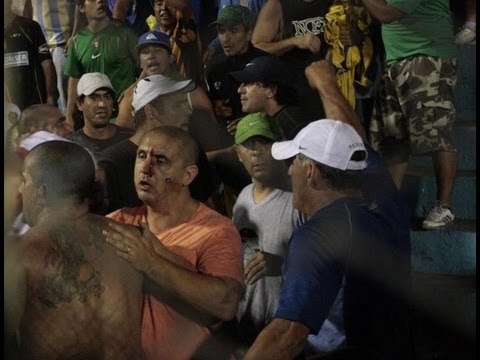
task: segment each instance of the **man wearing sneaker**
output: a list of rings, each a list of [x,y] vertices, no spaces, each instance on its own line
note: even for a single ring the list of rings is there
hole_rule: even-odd
[[[465,22],[461,29],[455,36],[455,44],[460,45],[476,45],[476,0],[465,0],[465,7],[466,15]]]
[[[377,115],[373,116],[370,128],[372,146],[381,153],[399,190],[407,169],[409,155],[432,154],[437,184],[437,201],[423,222],[423,228],[430,229],[442,227],[454,221],[454,215],[450,208],[457,167],[457,154],[453,139],[453,129],[455,118],[454,87],[456,80],[456,49],[453,41],[452,20],[448,0],[362,0],[368,11],[382,23],[382,37],[386,52],[386,64]]]

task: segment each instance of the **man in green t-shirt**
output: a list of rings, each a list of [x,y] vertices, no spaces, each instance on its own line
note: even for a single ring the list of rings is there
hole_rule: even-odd
[[[137,38],[134,31],[122,25],[117,25],[109,22],[107,15],[107,5],[105,1],[89,0],[78,0],[77,4],[80,12],[86,16],[88,24],[74,36],[68,50],[65,66],[65,75],[69,76],[67,108],[67,121],[74,126],[73,113],[75,105],[76,87],[80,78],[84,73],[99,72],[106,74],[111,80],[116,94],[120,94],[135,81],[137,74],[137,55],[135,49]]]
[[[409,155],[432,154],[437,184],[437,200],[423,222],[423,228],[430,229],[442,227],[452,222],[455,217],[450,209],[457,165],[457,154],[453,139],[453,127],[455,118],[454,88],[456,80],[456,50],[453,40],[453,27],[448,0],[362,0],[365,6],[382,24],[382,37],[386,52],[386,64],[380,96],[379,118],[373,118],[370,128],[372,145],[381,152],[396,184],[400,188],[407,169]]]

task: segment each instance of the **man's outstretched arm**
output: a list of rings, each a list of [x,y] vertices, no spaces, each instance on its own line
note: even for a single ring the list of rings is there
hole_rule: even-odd
[[[293,359],[304,349],[308,336],[310,332],[309,328],[297,322],[278,318],[274,318],[262,331],[258,336],[244,358],[245,360],[254,359]]]

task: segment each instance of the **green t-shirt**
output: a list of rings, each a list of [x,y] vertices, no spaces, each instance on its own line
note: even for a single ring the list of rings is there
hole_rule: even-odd
[[[456,56],[456,48],[453,42],[453,25],[448,0],[387,0],[388,4],[406,13],[401,19],[387,24],[382,24],[382,37],[386,52],[386,57],[387,65],[407,57],[420,54],[443,58],[452,58]]]
[[[80,78],[84,73],[93,72],[100,72],[106,74],[111,81],[116,93],[117,97],[136,80],[137,74],[137,54],[135,48],[137,41],[137,37],[133,30],[123,26],[119,26],[112,24],[108,24],[106,28],[94,33],[87,26],[80,30],[73,40],[69,47],[65,65],[65,75],[75,78]]]

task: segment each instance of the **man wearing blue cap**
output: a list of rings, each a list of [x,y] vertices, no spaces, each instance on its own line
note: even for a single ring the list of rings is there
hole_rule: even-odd
[[[157,75],[162,75],[167,77],[176,81],[182,81],[191,80],[185,78],[176,71],[174,67],[175,60],[171,52],[171,41],[168,35],[157,31],[150,31],[140,36],[136,47],[142,71],[140,78],[125,91],[119,98],[119,113],[117,117],[116,124],[122,126],[132,128],[134,127],[134,119],[132,109],[132,104],[134,96],[134,90],[140,80],[148,76]],[[192,113],[189,119],[189,131],[199,143],[205,151],[218,150],[221,146],[218,136],[218,129],[217,124],[210,101],[204,90],[199,85],[194,88],[190,89],[187,95],[191,106]],[[176,117],[177,120],[182,117]]]
[[[141,35],[138,39],[136,47],[142,72],[139,79],[152,75],[170,75],[173,70],[174,59],[171,53],[171,47],[170,38],[166,34],[156,31],[150,31]],[[116,123],[122,126],[129,127],[133,127],[132,104],[133,92],[138,82],[138,79],[123,92],[119,98],[119,113],[117,117]]]

